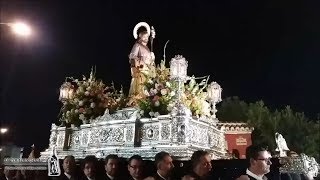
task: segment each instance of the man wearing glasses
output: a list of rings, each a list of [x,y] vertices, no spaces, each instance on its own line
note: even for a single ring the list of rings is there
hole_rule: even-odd
[[[244,175],[240,176],[237,180],[265,180],[268,178],[264,175],[270,172],[271,160],[271,155],[267,148],[257,145],[252,145],[247,148],[247,150],[246,154],[248,161],[249,159],[250,164],[249,168],[246,171],[246,175]]]
[[[128,169],[130,176],[128,179],[131,180],[140,180],[144,179],[142,177],[142,169],[143,161],[141,157],[142,156],[137,155],[133,155],[133,156],[129,158],[128,165]]]

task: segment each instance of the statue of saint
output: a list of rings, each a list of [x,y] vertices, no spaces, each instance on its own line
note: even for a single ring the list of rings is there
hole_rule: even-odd
[[[280,133],[276,132],[275,135],[276,143],[277,147],[275,151],[280,152],[280,157],[285,157],[287,156],[286,152],[290,150],[289,149],[287,145],[286,141]]]
[[[143,97],[144,91],[145,75],[150,74],[155,67],[155,62],[154,64],[155,57],[153,52],[149,49],[147,45],[149,41],[150,35],[151,33],[151,39],[152,41],[155,35],[154,29],[150,30],[150,28],[148,24],[144,22],[139,22],[135,27],[133,32],[134,36],[137,40],[133,46],[133,47],[129,55],[129,60],[131,67],[131,74],[132,78],[129,93],[129,97],[133,98],[134,97],[136,98]],[[143,26],[147,29],[146,30],[139,33],[137,33],[138,29]],[[152,48],[152,43],[151,46]]]

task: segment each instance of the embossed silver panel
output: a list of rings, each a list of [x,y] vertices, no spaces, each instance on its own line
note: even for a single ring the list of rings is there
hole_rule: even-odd
[[[62,159],[66,155],[73,155],[77,158],[81,159],[88,155],[95,155],[99,158],[103,158],[107,155],[112,153],[127,158],[135,154],[139,154],[145,159],[153,159],[156,153],[163,151],[169,152],[175,159],[185,160],[190,158],[193,152],[197,150],[206,150],[211,153],[213,159],[217,159],[225,157],[225,143],[224,132],[217,129],[216,125],[209,119],[198,119],[188,116],[173,116],[167,115],[149,119],[140,119],[141,129],[136,129],[137,110],[133,109],[124,109],[112,115],[106,114],[94,120],[89,124],[82,125],[78,128],[73,128],[67,129],[64,127],[57,127],[52,125],[49,148],[45,151],[41,153],[41,158],[49,157],[52,147],[57,146],[57,156]],[[141,146],[136,148],[134,144],[136,140],[140,140]],[[63,149],[65,144],[68,144],[67,149]],[[140,133],[140,137],[135,135]]]

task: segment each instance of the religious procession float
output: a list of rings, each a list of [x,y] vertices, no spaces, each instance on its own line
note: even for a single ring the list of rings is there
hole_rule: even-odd
[[[68,77],[61,86],[59,99],[62,103],[60,115],[61,125],[52,124],[48,149],[41,153],[41,157],[33,162],[48,165],[49,169],[49,175],[55,175],[60,174],[59,166],[56,162],[68,155],[73,155],[77,159],[82,159],[88,155],[94,155],[98,158],[103,158],[110,154],[116,154],[121,157],[128,158],[138,153],[145,159],[153,159],[156,153],[163,151],[170,153],[175,160],[189,160],[193,152],[197,150],[205,150],[209,152],[213,160],[230,158],[227,150],[236,145],[243,146],[240,157],[245,158],[245,148],[251,144],[251,133],[253,129],[249,127],[244,123],[220,123],[216,116],[216,104],[221,102],[222,87],[216,82],[210,82],[209,76],[199,78],[187,75],[188,62],[183,56],[177,55],[167,62],[165,58],[158,64],[156,64],[152,46],[155,35],[155,29],[144,22],[140,22],[135,27],[133,31],[134,38],[137,39],[129,55],[129,63],[131,67],[131,74],[132,78],[129,92],[126,96],[122,88],[117,89],[113,84],[107,85],[96,78],[96,69],[92,67],[91,74],[78,78]],[[300,155],[293,157],[287,157],[282,161],[286,165],[281,169],[283,172],[300,171],[304,173],[318,173],[318,164],[311,158],[304,155]],[[282,153],[286,149],[282,138],[277,138],[278,151]],[[22,162],[18,160],[14,161],[7,159],[6,164],[13,167]],[[150,40],[151,49],[147,45]]]

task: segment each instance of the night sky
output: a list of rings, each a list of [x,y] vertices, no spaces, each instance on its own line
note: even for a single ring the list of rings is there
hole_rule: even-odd
[[[223,97],[238,96],[249,103],[261,99],[271,108],[282,108],[288,104],[296,111],[303,111],[308,116],[315,119],[320,111],[320,82],[319,77],[320,57],[319,50],[320,46],[319,3],[302,0],[256,0],[200,1],[161,1],[157,3],[150,1],[130,2],[120,1],[104,1],[98,2],[88,1],[0,0],[0,22],[11,22],[15,20],[21,20],[33,26],[34,34],[28,39],[18,39],[4,26],[0,26],[0,83],[1,101],[0,114],[1,124],[11,124],[10,136],[14,137],[16,145],[30,146],[34,143],[37,147],[45,148],[48,144],[51,123],[58,122],[58,115],[61,105],[58,100],[59,88],[66,76],[80,77],[84,74],[88,75],[92,66],[97,65],[97,76],[109,84],[113,81],[118,87],[122,84],[127,92],[131,79],[128,61],[128,55],[134,42],[132,31],[137,22],[144,21],[155,27],[156,35],[154,46],[157,64],[163,56],[163,48],[166,41],[170,40],[167,49],[167,63],[174,55],[181,54],[189,61],[188,74],[198,76],[211,75],[211,80],[217,81],[223,87]]]

